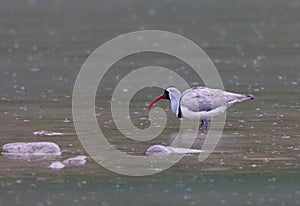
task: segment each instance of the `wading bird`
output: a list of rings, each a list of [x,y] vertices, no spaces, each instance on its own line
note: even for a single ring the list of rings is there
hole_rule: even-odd
[[[196,120],[201,121],[198,130],[205,125],[206,131],[209,127],[208,119],[213,116],[217,115],[225,111],[227,108],[235,103],[240,102],[251,99],[254,99],[254,96],[249,94],[248,95],[235,93],[224,91],[217,89],[212,89],[205,87],[199,86],[188,89],[182,93],[175,87],[170,87],[165,90],[163,94],[154,99],[148,106],[148,112],[151,108],[158,100],[165,99],[170,100],[172,112],[176,117],[181,118],[186,118],[192,120]]]

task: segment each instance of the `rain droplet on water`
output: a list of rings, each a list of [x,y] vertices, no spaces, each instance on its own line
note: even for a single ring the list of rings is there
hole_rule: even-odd
[[[38,68],[30,68],[29,71],[32,72],[39,72],[41,70]]]

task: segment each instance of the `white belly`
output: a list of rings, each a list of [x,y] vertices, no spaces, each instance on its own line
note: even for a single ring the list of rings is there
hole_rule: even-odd
[[[220,114],[226,111],[227,107],[226,105],[218,107],[217,108],[210,111],[205,111],[195,112],[188,109],[190,108],[185,107],[181,107],[181,110],[183,118],[186,118],[192,120],[200,120],[209,119],[213,116]]]

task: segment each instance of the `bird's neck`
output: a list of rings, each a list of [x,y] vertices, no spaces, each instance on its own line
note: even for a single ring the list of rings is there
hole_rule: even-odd
[[[172,112],[175,116],[176,114],[176,118],[178,116],[179,104],[181,93],[173,93],[175,94],[170,94],[169,97],[170,97],[171,105]]]

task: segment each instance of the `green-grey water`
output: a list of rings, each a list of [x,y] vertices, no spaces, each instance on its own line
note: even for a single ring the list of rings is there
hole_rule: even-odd
[[[11,142],[24,141],[53,141],[63,149],[63,157],[51,158],[21,158],[0,156],[0,205],[176,205],[300,205],[300,180],[299,163],[300,152],[299,135],[300,31],[299,1],[257,1],[232,0],[226,1],[112,1],[0,1],[0,145]],[[107,41],[121,34],[144,29],[153,29],[173,32],[184,36],[195,42],[208,54],[215,64],[222,78],[226,90],[254,94],[256,99],[229,108],[224,131],[215,151],[203,162],[199,162],[196,155],[185,156],[181,161],[162,173],[144,177],[127,177],[110,172],[89,158],[86,165],[78,167],[67,167],[60,170],[52,170],[48,168],[51,162],[82,154],[87,155],[76,136],[72,118],[72,91],[76,77],[83,63],[94,50]],[[114,65],[106,80],[100,86],[96,99],[96,115],[100,126],[108,139],[116,148],[134,155],[142,155],[148,146],[155,143],[168,145],[178,130],[179,122],[171,113],[168,101],[158,103],[169,114],[167,127],[160,137],[150,142],[130,141],[123,137],[116,128],[109,113],[111,91],[125,74],[132,69],[152,65],[163,66],[174,69],[178,74],[189,76],[188,80],[191,85],[202,84],[201,80],[188,75],[189,69],[180,61],[168,56],[148,53],[130,56]],[[138,128],[149,125],[147,118],[146,105],[162,90],[150,88],[139,91],[130,104],[131,119]],[[41,137],[32,135],[35,130],[46,130],[66,133],[66,135],[55,137]],[[200,148],[206,133],[202,130],[193,147]]]

